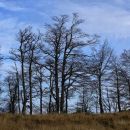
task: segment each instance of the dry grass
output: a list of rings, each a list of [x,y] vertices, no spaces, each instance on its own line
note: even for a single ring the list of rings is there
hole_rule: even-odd
[[[0,116],[0,130],[130,130],[130,112],[125,112],[121,113],[111,114],[93,115],[77,114],[63,115],[59,115],[53,114],[55,115],[33,116],[22,116],[18,115],[2,114]]]

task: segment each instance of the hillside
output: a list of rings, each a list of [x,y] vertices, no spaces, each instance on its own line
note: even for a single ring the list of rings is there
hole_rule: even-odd
[[[96,115],[90,115],[80,114],[62,115],[54,115],[32,116],[22,116],[18,115],[2,114],[0,116],[0,130],[130,130],[130,112],[123,112],[121,113],[108,114]]]

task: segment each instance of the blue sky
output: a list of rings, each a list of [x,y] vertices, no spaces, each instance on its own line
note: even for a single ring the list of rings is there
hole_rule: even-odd
[[[57,15],[63,14],[67,14],[71,15],[74,11],[75,12],[79,13],[80,17],[86,20],[83,26],[84,31],[91,34],[96,34],[100,35],[103,39],[108,39],[109,42],[116,52],[120,54],[123,49],[130,49],[130,0],[0,0],[0,44],[2,48],[2,53],[4,54],[8,54],[9,49],[15,47],[16,45],[16,34],[20,28],[30,25],[32,25],[36,30],[37,28],[44,29],[44,24],[49,22],[50,24],[51,22],[51,17]]]

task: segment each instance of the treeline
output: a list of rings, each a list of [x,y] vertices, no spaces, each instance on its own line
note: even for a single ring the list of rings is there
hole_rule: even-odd
[[[111,48],[105,40],[103,44],[100,41],[98,36],[94,35],[93,36],[83,32],[79,25],[83,23],[83,21],[77,14],[73,14],[73,18],[66,15],[61,16],[52,18],[52,24],[45,24],[45,33],[39,32],[34,32],[31,27],[24,28],[18,32],[17,37],[17,44],[15,48],[10,50],[10,54],[8,58],[11,61],[8,63],[14,64],[7,73],[3,82],[1,86],[1,107],[4,112],[27,114],[39,113],[42,114],[45,112],[50,113],[67,113],[71,111],[76,112],[94,112],[98,113],[123,111],[124,110],[128,110],[130,105],[130,50],[125,50],[120,56],[116,56]],[[72,110],[70,109],[70,105],[74,109]]]

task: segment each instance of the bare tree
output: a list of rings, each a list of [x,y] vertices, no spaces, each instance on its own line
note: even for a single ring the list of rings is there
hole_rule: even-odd
[[[18,44],[19,45],[18,49],[12,49],[10,53],[11,55],[11,57],[10,57],[13,61],[18,62],[20,63],[22,75],[21,73],[22,80],[23,94],[23,102],[22,113],[25,114],[26,114],[26,109],[27,97],[27,93],[26,91],[27,87],[26,89],[25,74],[26,74],[25,71],[26,55],[29,50],[28,45],[29,44],[31,39],[32,39],[32,35],[31,28],[29,27],[27,28],[26,28],[22,30],[20,30],[17,36]]]
[[[103,113],[104,112],[103,107],[103,94],[102,96],[103,92],[103,79],[104,77],[107,73],[107,71],[109,68],[110,63],[112,54],[112,50],[109,46],[108,48],[108,44],[106,42],[101,46],[100,45],[99,49],[93,49],[92,57],[91,55],[90,58],[90,74],[92,71],[92,73],[94,77],[95,78],[97,79],[98,89],[99,99],[100,113]]]
[[[17,80],[16,73],[12,72],[8,72],[8,76],[6,77],[4,81],[5,81],[7,87],[9,99],[8,106],[9,104],[9,112],[13,113],[14,114],[17,110],[18,96],[18,85]]]
[[[90,38],[87,34],[83,33],[79,26],[83,21],[84,20],[79,19],[78,15],[77,14],[73,14],[73,17],[71,21],[69,21],[69,17],[67,15],[63,15],[59,17],[53,17],[54,23],[53,25],[47,25],[47,32],[45,36],[45,40],[49,47],[47,48],[49,49],[44,50],[44,53],[55,63],[53,64],[54,70],[54,76],[56,95],[56,106],[57,112],[64,112],[65,101],[66,87],[65,85],[68,79],[67,77],[68,77],[71,66],[70,62],[73,57],[77,56],[77,57],[81,55],[81,52],[78,50],[90,44],[92,44],[96,42],[96,38]],[[67,26],[67,24],[70,24],[70,26]]]

